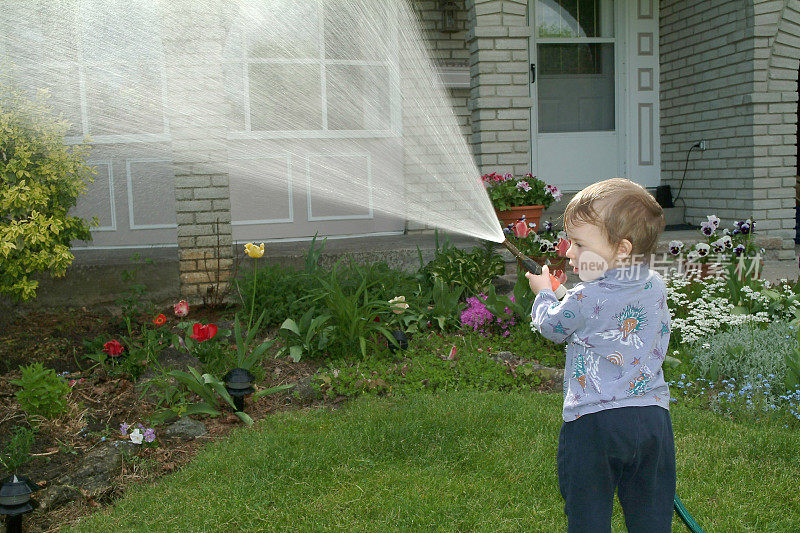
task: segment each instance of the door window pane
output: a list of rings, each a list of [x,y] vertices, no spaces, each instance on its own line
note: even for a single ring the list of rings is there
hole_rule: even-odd
[[[613,0],[538,0],[536,8],[537,34],[539,38],[572,38],[613,37]]]
[[[539,76],[537,76],[539,133],[590,131],[610,131],[615,129],[615,96],[614,45],[610,43],[588,43],[584,44],[538,44],[538,54]]]

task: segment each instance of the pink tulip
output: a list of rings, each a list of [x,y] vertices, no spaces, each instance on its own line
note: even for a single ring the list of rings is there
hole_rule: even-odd
[[[173,304],[174,314],[179,317],[184,317],[188,315],[189,309],[189,303],[185,300],[181,300],[177,304]]]
[[[518,220],[514,225],[514,233],[516,237],[522,238],[526,238],[530,233],[530,229],[527,223],[523,220]]]

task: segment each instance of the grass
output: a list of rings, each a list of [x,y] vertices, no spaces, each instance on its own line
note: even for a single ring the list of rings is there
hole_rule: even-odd
[[[210,444],[191,465],[151,486],[135,487],[113,506],[85,519],[73,531],[205,531],[254,529],[260,531],[562,531],[567,528],[558,488],[555,462],[562,398],[560,394],[455,391],[436,395],[423,393],[404,398],[359,397],[343,409],[281,412],[260,421],[252,428],[239,428],[226,440]],[[800,531],[800,497],[796,488],[800,471],[798,431],[759,424],[739,425],[703,410],[675,406],[672,412],[676,440],[679,496],[706,531]],[[625,531],[621,509],[615,499],[613,531]],[[687,531],[676,515],[672,531]]]

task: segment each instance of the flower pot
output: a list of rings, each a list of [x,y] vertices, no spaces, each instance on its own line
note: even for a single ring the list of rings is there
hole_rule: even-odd
[[[501,227],[505,227],[521,219],[524,214],[527,223],[536,223],[534,230],[539,231],[539,222],[544,209],[544,205],[534,205],[532,206],[525,206],[513,207],[505,211],[496,211],[497,216],[501,223]]]

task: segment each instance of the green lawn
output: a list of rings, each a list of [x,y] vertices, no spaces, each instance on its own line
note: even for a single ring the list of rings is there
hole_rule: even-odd
[[[562,399],[560,394],[478,392],[454,392],[437,396],[427,393],[403,399],[360,397],[339,411],[309,410],[280,413],[260,421],[252,428],[239,427],[227,440],[210,444],[190,465],[153,485],[133,488],[113,507],[88,518],[71,531],[337,531],[564,531],[567,526],[558,489],[555,462]],[[676,434],[679,496],[706,531],[800,531],[800,437],[800,431],[759,425],[743,426],[702,410],[676,406],[671,413]],[[613,531],[625,531],[621,509],[615,501]],[[672,531],[688,531],[675,514]]]

